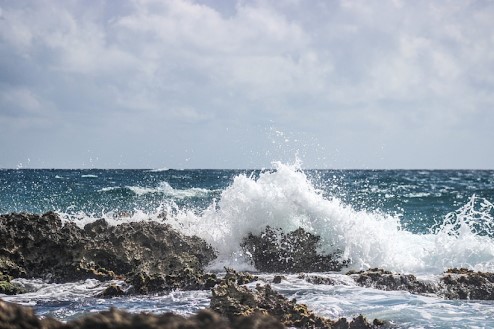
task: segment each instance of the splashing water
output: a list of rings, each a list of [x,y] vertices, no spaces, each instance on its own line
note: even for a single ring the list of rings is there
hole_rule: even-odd
[[[485,200],[479,200],[473,197],[469,203],[456,212],[447,215],[442,224],[435,232],[426,234],[415,234],[402,228],[399,216],[392,216],[377,212],[359,211],[335,198],[326,198],[320,190],[316,190],[300,167],[300,162],[292,166],[274,162],[274,170],[262,172],[258,178],[243,174],[235,177],[232,184],[222,193],[220,198],[199,215],[189,211],[179,211],[170,222],[178,229],[187,234],[200,236],[210,243],[218,252],[218,258],[212,268],[221,268],[226,265],[242,269],[251,269],[250,260],[240,246],[243,239],[250,233],[259,234],[268,226],[281,229],[285,232],[290,232],[300,227],[313,234],[320,236],[320,253],[325,254],[341,253],[342,260],[350,260],[350,268],[359,269],[378,267],[400,272],[419,273],[439,273],[450,267],[467,267],[480,270],[494,270],[494,241],[488,236],[492,227],[492,204]],[[481,203],[476,207],[476,201]]]
[[[437,234],[441,233],[456,236],[460,236],[471,233],[478,235],[482,235],[493,236],[494,230],[494,220],[492,213],[494,205],[484,198],[478,198],[475,194],[470,198],[469,202],[459,209],[446,215],[443,223],[442,223],[431,230]]]

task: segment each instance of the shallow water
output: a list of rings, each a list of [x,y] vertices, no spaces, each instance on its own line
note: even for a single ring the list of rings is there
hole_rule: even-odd
[[[350,317],[363,314],[370,319],[378,318],[388,320],[400,328],[490,328],[494,326],[494,306],[492,301],[450,301],[431,296],[413,295],[404,291],[385,291],[369,288],[361,288],[352,283],[352,280],[343,275],[335,273],[331,274],[322,274],[342,283],[334,285],[313,285],[295,275],[285,275],[286,280],[271,286],[289,299],[296,298],[297,302],[306,304],[317,314],[334,319],[341,317]],[[49,316],[67,321],[88,313],[107,310],[111,307],[115,307],[136,313],[143,312],[155,313],[172,312],[187,315],[209,306],[210,291],[176,291],[166,295],[119,297],[108,299],[94,297],[109,284],[91,280],[83,282],[64,284],[44,284],[39,281],[25,280],[17,280],[36,287],[37,291],[17,296],[2,296],[4,300],[33,306],[38,314],[44,317]],[[260,284],[271,283],[274,274],[260,274]],[[259,281],[246,285],[253,289]]]

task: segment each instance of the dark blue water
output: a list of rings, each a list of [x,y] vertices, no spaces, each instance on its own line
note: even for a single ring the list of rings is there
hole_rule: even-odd
[[[53,210],[65,213],[83,213],[95,216],[109,212],[120,213],[131,213],[136,211],[153,212],[161,205],[172,203],[181,209],[188,209],[199,213],[215,200],[219,199],[222,191],[230,185],[235,177],[241,174],[258,176],[260,172],[249,170],[169,170],[163,171],[141,170],[51,170],[24,169],[20,170],[0,170],[0,213],[20,212],[41,213]],[[454,211],[467,202],[472,195],[494,201],[494,171],[450,170],[417,171],[407,170],[306,170],[305,172],[313,185],[328,198],[338,198],[355,209],[385,213],[400,217],[404,228],[414,232],[427,232],[434,223],[441,222],[447,213]]]

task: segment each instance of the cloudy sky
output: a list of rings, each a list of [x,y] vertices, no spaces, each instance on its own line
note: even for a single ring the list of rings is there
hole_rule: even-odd
[[[494,169],[494,2],[488,1],[312,0],[269,0],[263,1],[201,0],[47,1],[0,0],[0,168],[256,168],[269,167],[273,159],[292,163],[297,155],[305,168],[461,168]]]

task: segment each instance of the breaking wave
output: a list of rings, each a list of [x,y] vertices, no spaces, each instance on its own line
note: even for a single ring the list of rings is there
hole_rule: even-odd
[[[444,221],[427,234],[418,234],[407,231],[401,225],[399,216],[367,211],[357,211],[350,205],[344,204],[337,198],[326,198],[321,191],[316,189],[298,165],[291,166],[275,162],[275,170],[262,172],[258,177],[243,175],[237,176],[229,187],[222,192],[221,197],[200,214],[189,211],[178,211],[170,222],[178,229],[187,234],[198,235],[210,243],[219,253],[218,261],[213,266],[220,268],[226,265],[241,268],[250,268],[249,258],[240,247],[242,241],[249,233],[260,234],[266,226],[280,228],[287,233],[300,227],[313,234],[321,236],[319,253],[330,255],[339,252],[343,260],[350,260],[350,269],[364,269],[378,267],[400,272],[419,273],[439,273],[447,268],[456,267],[466,267],[478,270],[494,270],[494,241],[490,236],[493,223],[493,206],[488,201],[472,196],[470,202],[456,212],[445,216]]]

